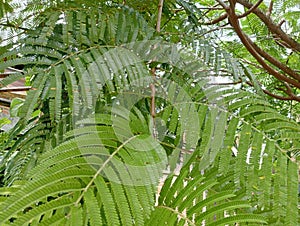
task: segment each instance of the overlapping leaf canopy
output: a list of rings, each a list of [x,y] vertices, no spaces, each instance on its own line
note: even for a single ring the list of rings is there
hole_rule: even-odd
[[[63,7],[59,4],[42,11],[33,29],[27,30],[25,38],[20,38],[10,50],[1,55],[7,60],[0,64],[1,69],[11,66],[24,65],[24,72],[1,81],[3,86],[22,77],[29,78],[32,87],[19,111],[20,121],[10,133],[1,153],[2,186],[0,190],[0,224],[29,225],[173,225],[220,225],[246,222],[256,224],[293,225],[298,220],[298,179],[296,158],[299,147],[299,125],[294,121],[282,115],[262,96],[228,86],[211,86],[211,77],[223,71],[239,78],[245,77],[248,71],[240,62],[209,40],[198,37],[191,37],[176,45],[155,32],[146,11],[144,15],[129,7],[108,2],[92,7],[88,3],[70,2]],[[183,22],[178,22],[188,31],[192,14]],[[157,192],[159,180],[167,175],[161,190]],[[189,14],[190,4],[180,2]]]

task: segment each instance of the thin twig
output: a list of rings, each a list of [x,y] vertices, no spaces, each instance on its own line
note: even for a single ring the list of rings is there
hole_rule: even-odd
[[[205,10],[210,10],[208,11],[217,10],[223,10],[223,8],[221,7],[216,7],[212,6],[214,7],[199,7],[196,9]]]
[[[11,23],[0,23],[0,26],[13,28],[18,29],[25,31],[28,31],[30,29],[22,27],[17,25],[15,25]]]
[[[224,29],[233,29],[230,27],[225,27],[230,23],[226,23],[226,24],[220,26],[216,28],[209,30],[207,30],[207,31],[200,34],[195,34],[195,37],[201,37],[210,33],[216,31]]]
[[[272,13],[273,7],[273,1],[271,0],[269,6],[268,10],[266,14],[269,18],[270,17]]]
[[[219,17],[206,23],[203,24],[206,25],[211,25],[219,23],[221,21],[225,20],[228,16],[228,14],[226,13],[224,14],[223,14]]]
[[[207,11],[202,14],[203,16],[202,17],[206,16],[207,14],[213,10],[223,10],[223,8],[218,5],[220,4],[216,4],[211,7],[207,8]],[[197,8],[201,10],[201,6],[200,8]]]

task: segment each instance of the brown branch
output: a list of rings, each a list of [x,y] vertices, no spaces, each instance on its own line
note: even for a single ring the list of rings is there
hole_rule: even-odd
[[[235,14],[233,15],[237,15],[235,13],[235,7],[237,2],[235,1],[237,0],[229,0],[230,5],[229,6],[230,11],[233,13]]]
[[[278,24],[277,26],[279,27],[283,26],[281,25],[286,22],[285,18],[284,20],[283,18]]]
[[[289,48],[293,50],[294,51],[300,52],[300,43],[299,43],[293,39],[288,35],[276,24],[273,21],[270,17],[261,10],[257,8],[256,7],[253,11],[253,12],[268,28],[271,33],[275,34],[284,42],[288,44]],[[239,3],[245,7],[249,9],[253,7],[253,4],[251,3],[247,0],[235,0]]]
[[[232,0],[230,0],[230,8],[226,7],[226,10],[229,16],[229,20],[235,31],[246,48],[253,57],[262,65],[265,70],[279,80],[282,81],[289,83],[298,88],[300,88],[300,83],[282,74],[268,65],[257,51],[256,49],[257,49],[254,44],[246,34],[244,34],[239,24],[239,21],[236,14],[235,13],[234,8],[235,2]]]
[[[285,76],[287,79],[288,80],[283,80],[290,83],[299,88],[300,74],[299,74],[290,68],[286,65],[282,63],[276,59],[260,48],[254,43],[252,41],[248,36],[241,31],[240,34],[240,35],[244,36],[244,37],[249,45],[251,45],[256,52],[262,57],[278,68],[282,70],[284,72],[289,75],[297,81],[294,81]],[[257,4],[251,6],[253,7],[249,8],[253,11],[257,8],[259,1]],[[234,3],[231,3],[231,12],[235,14],[233,15],[237,15],[234,12],[234,8],[232,7]],[[273,70],[273,74],[275,71],[276,70]],[[227,7],[227,11],[228,9],[230,7]],[[247,48],[247,45],[244,46]],[[280,78],[284,79],[283,77]],[[264,66],[263,66],[264,68],[266,67]],[[277,75],[279,73],[278,71]],[[237,23],[238,25],[238,20]]]
[[[266,71],[285,84],[286,88],[281,90],[289,96],[282,96],[272,93],[266,89],[262,89],[264,93],[277,99],[284,100],[295,100],[300,102],[300,97],[294,94],[289,84],[290,84],[297,88],[300,88],[300,83],[299,81],[300,75],[285,65],[278,61],[270,55],[261,49],[255,44],[252,41],[242,30],[239,24],[238,17],[235,12],[235,7],[236,1],[242,1],[240,0],[229,0],[230,4],[228,7],[222,0],[217,0],[224,8],[228,15],[229,21],[232,26],[240,39],[246,48],[249,52],[258,62]],[[275,66],[291,76],[297,80],[295,80],[284,75],[279,72],[271,67],[265,62],[263,58],[267,60]],[[253,12],[258,9],[251,4],[251,7]]]
[[[249,37],[244,34],[248,41],[253,47],[258,54],[264,58],[269,62],[289,75],[295,79],[299,82],[300,82],[300,74],[299,74],[290,68],[286,65],[282,63],[270,55],[262,49],[258,47],[255,43],[253,43]]]
[[[263,1],[264,0],[259,0],[256,4],[252,6],[249,10],[242,14],[238,16],[238,18],[242,18],[247,16],[255,10],[253,9],[256,9]]]
[[[150,85],[151,93],[151,114],[152,118],[155,118],[156,117],[155,104],[155,93],[156,91],[155,86],[152,82]]]

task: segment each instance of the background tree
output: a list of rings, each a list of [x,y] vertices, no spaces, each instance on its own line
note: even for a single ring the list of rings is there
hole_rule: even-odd
[[[227,2],[219,1],[215,4],[212,0],[208,6],[203,6],[202,12],[208,17],[202,17],[200,23],[209,27],[213,26],[216,29],[222,30],[229,29],[230,32],[224,30],[225,37],[231,36],[231,40],[227,41],[221,40],[224,46],[238,58],[242,60],[243,64],[250,68],[255,77],[252,76],[248,79],[243,81],[243,85],[246,83],[251,86],[255,86],[255,82],[259,84],[263,92],[269,95],[274,99],[285,100],[289,101],[290,108],[285,105],[284,109],[298,108],[297,102],[299,102],[299,51],[300,47],[299,38],[299,29],[296,25],[299,18],[298,12],[299,8],[299,3],[288,1],[258,1],[254,2],[241,0],[243,1],[231,1]],[[274,101],[273,104],[278,105],[278,101]],[[297,117],[296,109],[293,115]],[[235,39],[232,34],[237,37]],[[253,81],[254,77],[256,81]]]

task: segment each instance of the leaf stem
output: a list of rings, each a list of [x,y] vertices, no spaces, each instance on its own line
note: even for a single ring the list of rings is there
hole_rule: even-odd
[[[101,172],[112,159],[121,149],[122,148],[128,143],[132,140],[136,138],[138,136],[135,136],[131,137],[119,146],[108,158],[99,169],[96,173],[91,180],[84,189],[81,195],[80,195],[75,203],[75,206],[77,206],[82,198],[83,198],[85,192],[89,189],[96,179]]]
[[[185,221],[189,223],[189,225],[196,226],[196,224],[185,215],[186,214],[181,213],[178,211],[170,207],[166,206],[157,206],[157,208],[161,208],[166,209],[172,212],[178,216],[182,219],[187,220]]]
[[[155,87],[156,73],[156,67],[152,67],[154,68],[151,68],[151,72],[153,80],[154,81],[150,84],[151,94],[151,107],[150,112],[151,110],[152,126],[153,126],[152,131],[153,136],[156,140],[157,136],[157,134],[155,122],[156,111],[155,110],[155,94],[156,90]],[[163,6],[164,0],[159,0],[158,8],[158,12],[156,28],[157,33],[160,33],[161,25],[162,10]],[[152,60],[155,61],[155,58]],[[156,46],[153,47],[156,48]]]

